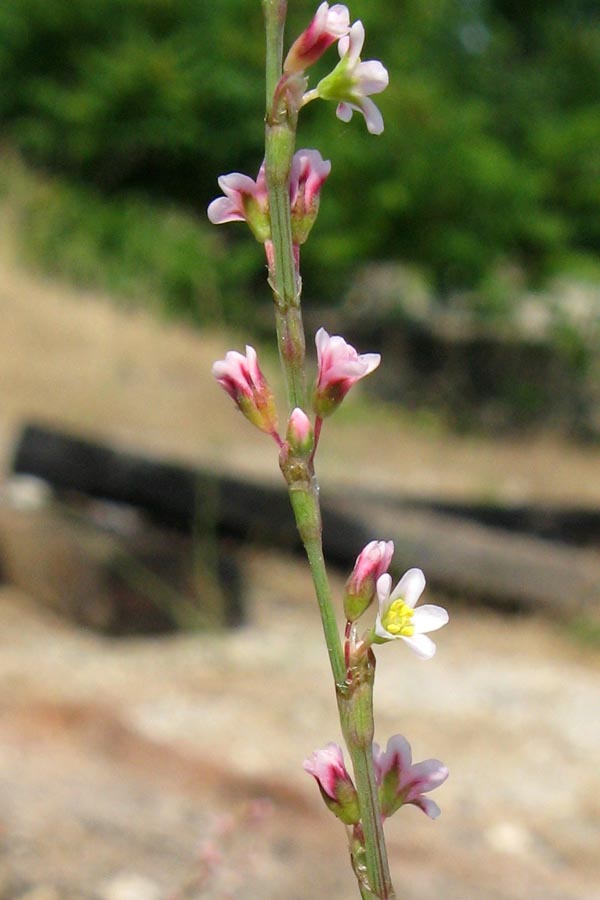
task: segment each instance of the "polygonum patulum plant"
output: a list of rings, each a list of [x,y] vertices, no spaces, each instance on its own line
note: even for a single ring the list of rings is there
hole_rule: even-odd
[[[245,355],[232,350],[213,366],[213,374],[249,422],[274,439],[299,531],[308,556],[332,672],[342,731],[352,766],[352,775],[346,767],[342,749],[334,742],[313,753],[303,765],[316,781],[325,804],[347,827],[352,865],[362,900],[391,900],[396,896],[391,882],[382,822],[405,805],[415,805],[432,818],[439,816],[439,806],[426,795],[441,784],[449,773],[444,765],[433,758],[413,765],[410,744],[401,734],[390,737],[385,752],[374,742],[373,697],[376,646],[400,639],[422,659],[431,659],[437,647],[428,635],[448,622],[447,611],[435,605],[416,606],[426,584],[421,569],[409,569],[393,589],[389,569],[394,549],[391,541],[373,540],[361,550],[347,582],[343,604],[346,623],[343,639],[339,633],[322,548],[322,532],[315,458],[324,420],[333,414],[356,383],[373,372],[380,363],[379,353],[360,353],[342,337],[320,328],[315,335],[317,372],[309,389],[301,308],[300,253],[318,214],[321,194],[332,167],[317,149],[295,149],[299,113],[309,103],[318,99],[335,102],[338,119],[347,124],[355,111],[363,115],[368,132],[377,136],[384,131],[383,117],[371,96],[386,89],[389,74],[379,60],[360,60],[366,33],[361,21],[352,22],[347,6],[322,2],[304,31],[294,39],[284,57],[284,30],[287,0],[262,0],[266,31],[266,108],[265,156],[255,179],[236,172],[217,179],[223,194],[209,205],[208,217],[216,224],[245,220],[256,240],[264,245],[270,287],[272,291],[278,347],[287,390],[287,412],[278,416],[274,396],[260,367],[255,349],[247,345]],[[331,49],[333,69],[309,90],[309,68]],[[361,626],[361,618],[377,600],[375,624]]]

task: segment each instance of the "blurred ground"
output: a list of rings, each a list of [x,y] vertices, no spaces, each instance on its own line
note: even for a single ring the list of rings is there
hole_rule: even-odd
[[[249,548],[242,555],[250,624],[230,634],[115,640],[101,639],[62,622],[8,585],[0,592],[0,898],[43,900],[180,900],[185,897],[304,900],[317,895],[339,900],[357,896],[346,865],[343,827],[325,812],[311,779],[300,768],[305,754],[338,736],[331,685],[307,573],[300,562]],[[600,662],[597,655],[549,622],[458,608],[451,609],[452,624],[439,635],[439,655],[429,663],[419,662],[402,647],[388,646],[378,652],[378,740],[400,730],[410,738],[416,759],[437,755],[450,766],[451,777],[435,796],[444,811],[436,824],[411,807],[389,823],[390,851],[399,896],[411,900],[600,900],[600,777]],[[137,450],[277,478],[274,455],[263,436],[251,430],[211,382],[209,365],[229,348],[231,337],[190,333],[35,280],[5,262],[0,273],[0,443],[6,469],[12,440],[23,419],[38,418]],[[460,439],[370,406],[364,428],[354,405],[327,428],[320,453],[322,484],[354,481],[418,495],[480,499],[544,500],[596,505],[600,502],[600,457],[593,449],[574,449],[551,437],[499,445],[479,438]],[[252,805],[266,796],[271,811]]]

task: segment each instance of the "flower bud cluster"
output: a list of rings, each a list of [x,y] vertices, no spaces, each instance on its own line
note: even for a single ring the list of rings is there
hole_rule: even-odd
[[[212,224],[222,224],[235,221],[246,221],[256,240],[264,244],[271,240],[271,228],[268,193],[265,175],[265,164],[263,160],[256,181],[240,173],[232,173],[218,177],[218,183],[224,195],[210,202],[207,213]],[[304,149],[296,152],[292,159],[289,188],[293,243],[297,247],[306,241],[318,214],[321,188],[331,171],[331,163],[323,159],[318,150]]]
[[[388,73],[380,61],[361,62],[360,56],[365,38],[365,28],[359,19],[350,26],[350,14],[346,5],[322,2],[309,25],[293,43],[284,62],[283,73],[274,93],[271,114],[275,119],[286,115],[295,123],[301,107],[315,99],[331,100],[337,103],[337,115],[344,123],[351,119],[354,111],[362,112],[370,133],[379,134],[384,130],[383,116],[369,96],[384,91],[388,84]],[[267,256],[270,252],[271,228],[268,193],[263,162],[255,182],[248,176],[237,172],[219,177],[218,183],[224,195],[210,202],[207,213],[209,220],[214,224],[245,220],[257,241],[267,245]],[[318,213],[320,190],[331,169],[330,161],[324,161],[317,150],[300,150],[292,158],[289,183],[292,236],[295,250],[306,241]],[[331,73],[321,80],[315,89],[305,92],[307,81],[303,72],[315,63],[336,40],[340,60]]]
[[[315,89],[304,95],[304,104],[314,99],[332,100],[337,103],[337,116],[344,122],[349,122],[355,109],[363,114],[369,133],[381,134],[384,129],[383,116],[369,96],[382,92],[389,84],[388,72],[379,60],[362,62],[360,56],[365,40],[365,28],[359,19],[350,26],[350,15],[346,6],[339,4],[330,7],[325,1],[319,7],[311,23],[292,45],[284,64],[284,77],[304,71],[320,58],[337,39],[340,61],[330,74],[321,80]]]
[[[357,642],[354,629],[348,631],[349,641],[347,656],[349,663],[361,657],[372,644],[382,644],[398,639],[404,641],[420,659],[431,659],[436,651],[436,645],[426,634],[444,626],[450,620],[447,611],[441,607],[429,604],[414,609],[426,584],[423,572],[415,567],[406,572],[392,592],[392,579],[388,572],[394,550],[393,541],[370,541],[358,556],[353,570],[347,582],[344,600],[344,609],[348,623],[355,623],[377,598],[378,604],[375,626],[368,630]]]
[[[380,354],[360,354],[340,336],[331,336],[321,327],[316,336],[318,371],[313,396],[313,409],[320,427],[320,420],[334,411],[354,384],[377,367],[380,361]],[[247,346],[245,356],[235,351],[229,351],[223,360],[214,363],[212,373],[218,382],[227,392],[247,419],[261,430],[273,436],[279,445],[284,446],[277,432],[277,418],[273,394],[259,366],[256,352],[253,347]],[[303,410],[297,408],[292,411],[289,419],[286,444],[294,455],[307,456],[314,450],[315,441],[311,421]],[[304,180],[303,197],[314,195],[316,188]]]
[[[409,742],[400,734],[390,737],[385,751],[381,750],[377,744],[373,744],[373,760],[382,818],[389,818],[404,805],[411,804],[416,806],[433,820],[440,815],[440,807],[425,794],[439,787],[448,777],[448,769],[438,759],[428,759],[416,764],[412,764],[412,751]],[[324,801],[329,809],[346,824],[355,825],[360,821],[357,795],[352,779],[345,766],[341,748],[332,742],[322,749],[316,751],[304,763],[304,769],[315,778]]]

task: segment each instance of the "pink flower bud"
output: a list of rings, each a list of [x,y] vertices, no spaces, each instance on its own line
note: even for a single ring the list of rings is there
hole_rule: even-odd
[[[284,64],[284,72],[289,74],[303,71],[319,59],[332,43],[348,33],[350,21],[347,6],[340,4],[335,4],[330,8],[328,2],[322,2],[310,24],[291,46]]]
[[[225,359],[215,362],[212,368],[212,374],[234,401],[246,418],[261,430],[273,436],[280,443],[277,433],[277,420],[273,395],[259,367],[256,352],[253,347],[246,345],[246,357],[236,351],[227,352]]]
[[[306,455],[312,450],[313,442],[313,430],[310,420],[301,408],[295,408],[292,412],[289,419],[286,438],[290,448],[293,453],[299,455]]]
[[[383,818],[389,817],[404,804],[412,804],[420,808],[429,816],[434,819],[440,815],[440,810],[437,804],[429,798],[422,795],[438,787],[448,778],[448,769],[439,760],[429,759],[412,765],[412,751],[409,743],[401,734],[389,738],[386,750],[382,751],[377,744],[373,745],[374,764],[377,782],[379,786],[379,797]]]
[[[340,336],[330,336],[324,328],[320,328],[316,335],[316,343],[318,362],[318,376],[313,398],[314,409],[317,415],[322,418],[332,413],[342,401],[352,386],[358,381],[376,369],[380,362],[380,354],[370,353],[361,355]]]
[[[259,171],[256,182],[246,175],[238,173],[233,173],[219,177],[218,183],[225,196],[213,200],[208,207],[207,214],[212,224],[221,224],[233,221],[246,221],[258,241],[262,243],[270,239],[271,234],[267,186],[264,167],[264,162]]]
[[[331,161],[325,161],[318,150],[305,149],[296,152],[293,157],[290,180],[290,196],[293,242],[298,245],[303,244],[308,237],[318,213],[320,198],[320,190],[331,170]]]
[[[356,824],[360,817],[356,792],[353,782],[345,766],[341,748],[331,741],[326,747],[313,752],[311,759],[305,760],[303,766],[316,780],[324,800],[329,809],[346,824]]]
[[[394,550],[393,541],[371,541],[361,552],[357,558],[354,569],[346,585],[346,593],[344,601],[344,610],[348,621],[354,621],[360,617],[372,603],[376,594],[377,579],[388,570]]]

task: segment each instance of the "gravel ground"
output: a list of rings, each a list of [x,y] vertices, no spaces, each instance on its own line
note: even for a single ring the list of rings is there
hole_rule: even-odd
[[[301,762],[313,749],[338,738],[332,687],[306,569],[296,560],[247,549],[242,560],[249,625],[228,634],[109,640],[78,630],[7,585],[0,589],[0,900],[184,900],[188,898],[263,900],[349,899],[357,894],[347,865],[343,827],[327,813]],[[417,900],[600,900],[600,663],[597,650],[578,643],[551,622],[476,611],[452,604],[450,625],[440,633],[437,658],[424,664],[399,645],[379,649],[376,721],[380,743],[399,730],[410,738],[415,758],[440,757],[452,774],[436,795],[443,815],[434,823],[412,807],[388,823],[390,854],[399,899]],[[209,380],[210,362],[244,340],[163,327],[140,313],[121,313],[109,305],[30,278],[0,258],[0,378],[5,388],[0,413],[0,450],[6,462],[15,433],[26,418],[39,418],[134,449],[250,474],[278,476],[261,434],[253,434]],[[373,407],[360,422],[351,403],[324,436],[320,452],[323,483],[353,482],[420,496],[599,504],[600,460],[594,448],[574,448],[553,437],[506,443],[450,436]]]
[[[303,898],[317,894],[336,900],[355,895],[346,867],[343,828],[327,814],[300,762],[312,749],[338,737],[329,675],[305,573],[298,561],[249,552],[244,561],[251,624],[230,634],[107,641],[73,629],[7,588],[0,597],[1,826],[0,896],[10,898],[43,887],[60,897],[116,900],[190,897]],[[451,778],[436,794],[443,814],[435,824],[411,807],[389,822],[390,853],[400,896],[412,900],[483,898],[494,900],[593,900],[599,898],[600,778],[596,764],[600,750],[600,660],[545,622],[453,610],[451,625],[440,635],[438,656],[425,664],[397,644],[379,649],[377,697],[379,741],[400,730],[410,738],[416,759],[438,755],[451,769]],[[206,885],[182,893],[183,884],[206,877],[205,860],[214,843],[223,856]],[[253,803],[262,798],[269,804],[255,820]]]

